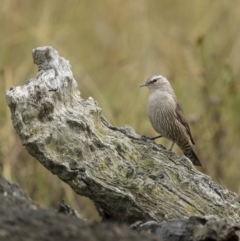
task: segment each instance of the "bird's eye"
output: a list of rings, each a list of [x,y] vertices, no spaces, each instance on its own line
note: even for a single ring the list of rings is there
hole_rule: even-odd
[[[155,83],[158,79],[154,79],[150,82],[152,83]]]

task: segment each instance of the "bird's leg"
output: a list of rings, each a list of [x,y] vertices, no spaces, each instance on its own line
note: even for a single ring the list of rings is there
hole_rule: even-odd
[[[157,136],[149,139],[154,140],[162,137],[162,135]]]
[[[170,151],[172,151],[173,147],[175,143],[176,142],[172,142],[172,144],[169,150]]]

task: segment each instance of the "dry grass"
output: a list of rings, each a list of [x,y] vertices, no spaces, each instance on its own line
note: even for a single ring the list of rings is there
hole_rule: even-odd
[[[31,50],[39,46],[50,45],[57,49],[62,56],[70,60],[75,78],[78,82],[83,98],[91,96],[98,101],[106,118],[113,124],[120,126],[127,124],[131,126],[139,133],[151,136],[155,134],[146,116],[147,91],[137,88],[151,74],[161,74],[166,76],[172,84],[191,124],[191,128],[197,144],[196,151],[204,166],[203,171],[219,182],[240,194],[240,180],[239,176],[240,162],[240,110],[239,82],[240,72],[240,36],[239,31],[240,17],[239,12],[240,2],[235,0],[195,1],[188,0],[178,1],[141,0],[137,1],[113,0],[91,1],[61,0],[24,1],[2,0],[0,11],[0,34],[1,38],[0,73],[1,82],[0,111],[1,134],[0,151],[1,172],[7,179],[16,181],[27,190],[30,196],[44,206],[56,206],[56,202],[64,198],[85,217],[96,220],[97,216],[91,203],[74,195],[68,187],[46,170],[24,150],[12,127],[9,110],[5,102],[5,90],[11,87],[24,84],[27,79],[36,75],[36,66],[32,65]],[[159,140],[165,145],[169,146],[169,141]],[[174,151],[181,153],[176,146]]]

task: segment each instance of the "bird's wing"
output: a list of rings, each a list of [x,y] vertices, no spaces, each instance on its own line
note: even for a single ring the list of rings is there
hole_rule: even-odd
[[[186,131],[189,136],[191,140],[192,144],[195,144],[193,140],[189,126],[184,115],[183,109],[182,108],[178,101],[177,100],[176,111],[176,115],[179,122],[185,127]]]

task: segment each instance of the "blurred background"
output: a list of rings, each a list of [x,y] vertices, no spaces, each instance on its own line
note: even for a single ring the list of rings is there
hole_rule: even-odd
[[[162,74],[169,79],[182,105],[191,128],[196,143],[195,150],[204,166],[200,170],[229,189],[240,194],[240,97],[239,93],[240,63],[240,2],[236,0],[216,0],[196,1],[188,0],[176,1],[142,0],[134,1],[118,0],[84,1],[70,0],[66,1],[58,0],[25,1],[21,0],[1,0],[0,17],[0,125],[0,173],[10,181],[16,182],[37,202],[43,207],[57,207],[57,203],[62,199],[79,211],[81,216],[93,220],[99,220],[93,203],[86,198],[75,195],[71,189],[59,179],[44,168],[37,160],[30,156],[22,145],[12,126],[10,112],[5,100],[5,91],[13,86],[23,85],[27,79],[36,76],[38,70],[32,61],[31,52],[33,48],[50,45],[56,49],[61,56],[69,60],[83,98],[93,97],[102,109],[104,115],[111,124],[118,126],[129,125],[139,134],[150,136],[156,135],[146,115],[148,90],[138,88],[151,74]],[[169,141],[160,138],[157,142],[170,147]],[[176,145],[174,151],[181,155],[183,154]]]

